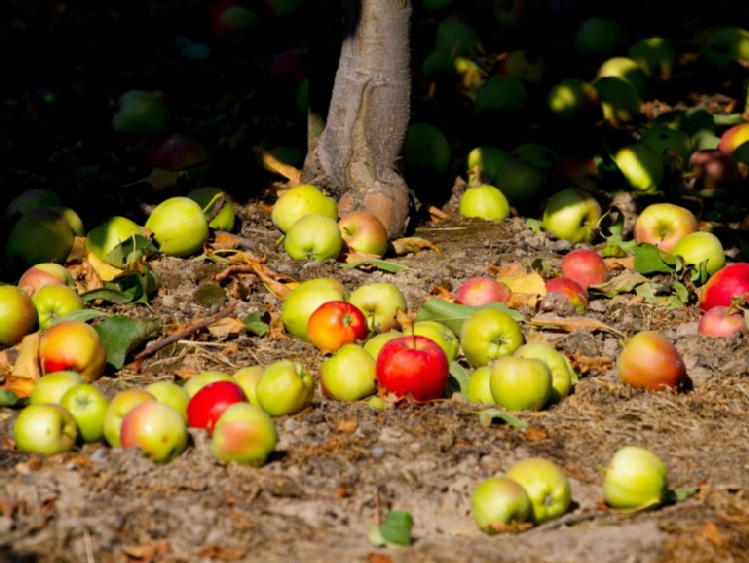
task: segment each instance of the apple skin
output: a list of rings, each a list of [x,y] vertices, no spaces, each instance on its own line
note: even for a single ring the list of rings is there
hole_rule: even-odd
[[[82,382],[68,389],[60,399],[60,405],[66,409],[74,416],[77,425],[79,441],[86,443],[101,442],[104,438],[104,418],[109,405],[109,400],[95,384]]]
[[[723,246],[719,239],[713,233],[702,231],[696,231],[686,235],[677,242],[671,252],[674,256],[681,256],[686,264],[697,265],[707,260],[706,269],[708,274],[712,275],[724,266],[726,259]]]
[[[383,345],[390,340],[404,336],[404,334],[400,331],[391,330],[387,332],[376,334],[365,341],[362,347],[375,359],[376,359]]]
[[[288,190],[281,195],[272,208],[271,217],[272,222],[281,232],[286,233],[291,227],[295,223],[304,216],[312,214],[322,215],[336,221],[338,220],[338,206],[335,200],[326,194],[318,187],[306,183]]]
[[[512,294],[509,288],[491,276],[475,276],[462,282],[452,294],[456,303],[474,306],[479,306],[494,302],[507,302]]]
[[[69,370],[46,374],[39,378],[34,384],[29,400],[29,404],[41,404],[45,403],[60,404],[62,398],[67,391],[85,382],[77,372]]]
[[[620,378],[633,387],[653,389],[654,390],[675,389],[679,383],[686,375],[686,368],[679,353],[673,344],[658,331],[644,331],[638,333],[628,340],[620,353],[617,363],[617,371]]]
[[[222,463],[236,462],[240,464],[258,467],[262,466],[270,453],[275,449],[278,438],[276,426],[271,416],[258,407],[246,402],[231,404],[217,421],[211,440],[211,450],[215,458]]]
[[[443,131],[433,124],[421,122],[416,122],[409,125],[407,132],[404,150],[405,168],[412,170],[419,170],[432,169],[438,172],[445,172],[449,167],[452,155],[449,142]]]
[[[560,156],[550,147],[544,144],[527,142],[520,144],[513,149],[510,154],[513,159],[522,161],[540,171],[547,172],[553,171],[557,166],[561,160]]]
[[[461,196],[459,204],[459,214],[464,217],[469,218],[476,218],[500,224],[511,215],[509,203],[504,193],[496,187],[489,185],[478,185],[480,186],[469,187]]]
[[[727,265],[715,272],[701,289],[699,305],[702,311],[706,311],[717,305],[730,306],[735,300],[738,304],[745,303],[749,297],[749,263],[734,263]]]
[[[168,122],[169,112],[162,99],[154,93],[142,90],[129,90],[122,94],[118,100],[117,105],[112,121],[113,128],[116,133],[132,135],[146,135],[160,132],[164,130]]]
[[[352,211],[340,218],[338,223],[346,250],[353,253],[371,255],[381,258],[386,254],[389,246],[388,232],[384,225],[374,214],[364,211]]]
[[[520,78],[512,76],[492,76],[481,85],[476,92],[474,104],[474,109],[477,115],[502,117],[515,116],[523,112],[528,104],[528,89]]]
[[[230,374],[217,370],[212,370],[208,371],[202,372],[195,376],[188,378],[183,387],[187,393],[189,398],[191,398],[203,387],[216,381],[234,381]]]
[[[50,206],[46,208],[59,214],[64,218],[72,230],[75,236],[85,236],[85,228],[81,219],[77,212],[71,208],[63,206]]]
[[[559,402],[567,396],[572,389],[574,381],[577,381],[577,375],[567,357],[550,345],[543,342],[531,342],[523,345],[514,352],[513,356],[518,357],[537,359],[545,363],[550,372],[552,378],[551,383],[552,388],[549,397],[548,404]]]
[[[89,230],[86,237],[85,249],[93,254],[102,261],[106,260],[107,256],[121,243],[130,239],[135,235],[144,235],[143,229],[133,221],[123,216],[114,216],[109,218],[99,225]]]
[[[217,421],[221,415],[231,404],[248,400],[239,384],[234,381],[215,381],[204,386],[190,398],[187,408],[187,422],[190,428],[205,428],[210,436]]]
[[[573,39],[573,47],[577,54],[584,58],[591,59],[600,59],[608,57],[621,50],[625,43],[628,35],[626,30],[620,22],[612,19],[600,16],[592,16],[581,21]]]
[[[64,263],[73,245],[74,233],[68,222],[58,213],[48,208],[42,208],[33,210],[19,217],[13,226],[6,240],[6,255],[12,260],[20,260],[29,265],[52,262],[57,263]]]
[[[246,42],[249,38],[252,30],[261,24],[261,20],[252,10],[240,5],[231,5],[222,10],[213,21],[212,30],[217,39],[238,46]]]
[[[732,338],[741,335],[747,336],[748,332],[747,325],[743,314],[737,308],[729,306],[717,305],[704,312],[698,324],[697,331],[700,334],[720,338]]]
[[[69,271],[63,265],[55,263],[41,263],[30,267],[24,271],[16,285],[31,297],[37,290],[46,285],[56,283],[66,285],[70,287],[75,287],[75,283]]]
[[[21,192],[8,203],[5,210],[5,219],[14,219],[16,215],[24,215],[32,210],[57,206],[61,207],[64,206],[64,202],[60,196],[54,191],[44,188],[31,188]]]
[[[547,295],[551,293],[562,293],[578,312],[585,312],[588,304],[588,294],[587,290],[574,280],[563,276],[559,276],[551,279],[546,282],[546,289]]]
[[[568,479],[557,465],[551,461],[541,457],[531,457],[518,462],[505,473],[505,477],[512,479],[520,484],[525,490],[531,503],[530,521],[537,525],[553,520],[565,514],[569,508],[572,496],[571,489]]]
[[[615,127],[620,127],[635,120],[640,114],[640,102],[636,88],[628,79],[613,76],[606,76],[595,79],[592,83],[598,93],[604,119]]]
[[[174,382],[165,380],[156,381],[146,386],[144,390],[152,394],[157,401],[167,404],[179,412],[187,422],[187,407],[190,397],[184,387],[179,385]]]
[[[407,312],[408,306],[405,297],[398,287],[389,282],[371,282],[359,286],[349,296],[349,302],[355,305],[364,313],[367,318],[369,329],[381,332],[385,332],[398,328],[398,322],[397,317],[398,311]]]
[[[602,119],[602,110],[598,93],[592,83],[577,77],[568,77],[555,84],[549,89],[546,102],[549,112],[563,122],[572,123],[592,124]]]
[[[256,385],[265,368],[260,365],[242,367],[232,374],[232,378],[240,385],[248,401],[255,406],[260,406],[256,394]]]
[[[145,227],[152,232],[162,254],[173,256],[188,256],[200,251],[209,237],[209,227],[202,209],[196,202],[186,196],[177,196],[165,199],[154,208],[146,222]]]
[[[20,411],[13,425],[13,434],[18,451],[51,454],[70,452],[75,446],[78,432],[75,419],[71,413],[58,404],[39,404],[37,405],[29,405]]]
[[[615,56],[604,61],[600,66],[597,75],[598,78],[602,78],[613,77],[623,79],[630,83],[634,89],[636,97],[642,95],[647,85],[648,77],[636,61],[631,58],[619,56]],[[597,88],[600,96],[601,91]],[[635,113],[639,113],[639,108]],[[593,85],[597,84],[594,80]]]
[[[672,203],[655,203],[649,205],[642,210],[637,217],[634,229],[636,243],[649,243],[668,253],[672,252],[678,241],[688,234],[699,230],[699,221],[689,209]]]
[[[139,447],[152,461],[159,463],[167,463],[187,449],[188,441],[188,433],[187,426],[181,414],[169,405],[154,400],[139,404],[127,412],[122,419],[120,430],[120,440],[123,448]]]
[[[507,56],[500,62],[499,69],[499,73],[505,76],[511,76],[516,77],[533,84],[541,83],[545,79],[547,72],[546,60],[537,54],[526,49],[516,49],[509,52]]]
[[[717,29],[704,43],[700,54],[702,59],[712,66],[721,69],[728,69],[732,63],[749,60],[749,30],[735,26],[724,26]]]
[[[142,403],[149,402],[157,402],[154,396],[150,393],[142,389],[132,388],[117,392],[111,400],[104,417],[103,430],[104,437],[107,443],[113,448],[122,446],[120,434],[121,427],[124,416],[131,410]]]
[[[490,404],[496,404],[491,392],[490,380],[491,376],[491,364],[477,368],[471,375],[467,385],[466,394],[466,398],[471,402]]]
[[[625,446],[617,451],[612,457],[606,469],[602,487],[603,491],[603,500],[607,505],[617,509],[636,509],[653,508],[662,504],[668,489],[668,479],[666,466],[656,454],[644,448],[633,446]]]
[[[21,288],[11,285],[0,286],[0,346],[13,346],[22,340],[24,336],[33,332],[37,324],[37,312],[31,298]]]
[[[49,329],[58,318],[64,316],[73,311],[85,308],[85,305],[75,289],[63,284],[48,284],[36,291],[31,298],[37,311],[39,328],[43,330]]]
[[[447,326],[435,320],[423,320],[414,322],[412,329],[412,335],[424,336],[433,340],[442,348],[446,355],[449,363],[456,360],[460,350],[460,342],[456,334]]]
[[[540,410],[545,407],[551,395],[552,387],[552,375],[546,364],[539,359],[516,356],[505,356],[492,361],[490,379],[490,391],[495,403],[511,411]]]
[[[689,171],[694,175],[690,186],[695,189],[728,189],[741,186],[742,178],[737,161],[731,154],[717,149],[703,149],[692,153],[688,160]]]
[[[474,491],[471,497],[471,510],[474,520],[481,530],[489,534],[494,534],[503,526],[526,522],[531,511],[531,505],[530,500],[524,488],[518,482],[506,477],[492,477],[481,482]]]
[[[328,301],[348,300],[349,293],[340,281],[330,278],[323,277],[306,280],[290,292],[284,299],[282,303],[281,319],[287,333],[302,340],[308,341],[307,328],[309,317],[319,306]]]
[[[365,340],[369,332],[367,320],[363,312],[353,304],[345,301],[329,301],[319,306],[309,317],[307,327],[307,334],[310,342],[320,350],[326,352],[334,352],[345,344],[352,343],[361,340]]]
[[[597,233],[597,228],[602,216],[601,206],[593,195],[586,191],[578,188],[565,188],[558,191],[550,197],[545,206],[542,219],[542,224],[544,229],[555,234],[557,238],[577,244],[591,242]]]
[[[497,175],[502,166],[511,159],[510,153],[498,147],[492,146],[481,146],[475,148],[470,151],[467,157],[467,174],[469,186],[474,186],[487,185],[496,186],[496,181]]]
[[[627,53],[629,57],[635,61],[648,77],[663,80],[667,80],[672,77],[676,61],[676,51],[672,43],[668,40],[658,36],[654,36],[641,39],[631,44]]]
[[[731,154],[741,145],[749,140],[749,123],[740,123],[729,128],[720,136],[720,140],[717,149],[722,152]]]
[[[546,173],[528,162],[518,157],[513,157],[500,170],[497,175],[497,186],[509,201],[514,203],[527,202],[537,197],[546,190],[549,183],[549,179]]]
[[[377,380],[376,369],[376,362],[373,356],[360,345],[349,343],[343,345],[334,355],[322,362],[320,369],[320,379],[323,391],[327,395],[341,401],[358,401],[375,393]]]
[[[640,137],[639,142],[647,146],[662,156],[665,162],[670,164],[675,170],[683,170],[689,162],[694,150],[692,140],[689,134],[680,129],[662,124],[652,124]]]
[[[302,411],[311,404],[314,393],[314,379],[307,369],[299,362],[291,360],[279,360],[268,365],[256,384],[256,396],[261,407],[265,412],[274,417],[295,414]]]
[[[91,382],[101,377],[106,369],[106,350],[100,336],[93,327],[82,321],[69,320],[58,323],[47,330],[42,332],[40,340],[39,351],[42,373],[51,373],[70,369],[78,372],[85,382]]]
[[[639,193],[649,193],[656,192],[660,187],[665,177],[665,167],[663,157],[657,152],[642,142],[638,142],[623,147],[616,151],[612,157],[629,187]]]
[[[603,283],[608,280],[609,276],[606,264],[601,255],[596,251],[584,248],[579,248],[571,251],[562,257],[561,268],[562,276],[574,280],[581,286],[586,289],[590,286]]]
[[[431,339],[423,336],[404,336],[386,342],[378,354],[376,362],[376,371],[377,379],[387,392],[393,393],[400,397],[411,394],[416,401],[427,401],[439,398],[443,395],[449,374],[449,362],[443,349]]]
[[[331,259],[336,259],[340,254],[343,247],[343,239],[337,221],[328,217],[317,214],[310,214],[301,218],[289,228],[283,239],[284,248],[291,259],[320,262]]]
[[[487,365],[491,361],[501,357],[510,355],[523,344],[524,338],[519,325],[508,313],[494,309],[480,309],[463,322],[459,337],[462,349],[467,361],[475,368]]]

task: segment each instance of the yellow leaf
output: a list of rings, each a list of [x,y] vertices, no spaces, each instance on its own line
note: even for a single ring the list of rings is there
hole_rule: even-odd
[[[392,244],[395,254],[399,256],[411,253],[416,253],[422,250],[432,250],[441,254],[441,252],[437,246],[425,239],[418,237],[404,237],[393,241]]]
[[[255,146],[252,150],[256,155],[260,164],[267,170],[278,174],[289,180],[291,187],[301,184],[301,171],[294,167],[283,162],[277,158],[270,152],[259,146]]]
[[[513,293],[526,294],[533,294],[541,296],[546,296],[545,281],[537,272],[530,272],[514,276],[506,276],[498,278],[498,281],[507,286]]]
[[[246,328],[244,324],[240,319],[232,317],[224,317],[209,325],[207,328],[210,334],[215,337],[223,338],[231,336],[236,336],[244,332]]]
[[[125,271],[109,264],[99,259],[96,255],[89,251],[85,254],[85,261],[91,265],[101,279],[106,282],[111,281],[122,275]]]

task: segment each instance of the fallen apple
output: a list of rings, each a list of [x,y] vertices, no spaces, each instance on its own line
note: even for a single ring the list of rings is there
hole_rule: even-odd
[[[162,98],[153,92],[141,90],[129,90],[122,94],[117,101],[117,106],[112,121],[113,128],[116,133],[134,135],[146,135],[160,132],[165,129],[169,118],[169,112]]]
[[[490,382],[491,376],[491,364],[476,369],[470,376],[466,390],[466,398],[471,402],[491,404],[496,404],[492,395]]]
[[[535,524],[542,524],[560,517],[566,513],[571,503],[571,489],[568,479],[558,466],[553,462],[544,458],[532,457],[520,461],[515,464],[505,473],[505,477],[509,478],[517,482],[525,489],[531,504],[531,510],[529,520]]]
[[[435,320],[421,320],[413,323],[411,333],[418,336],[424,336],[433,340],[444,350],[449,363],[457,359],[460,349],[460,342],[457,336],[449,327],[442,323]]]
[[[39,348],[39,358],[43,374],[69,370],[77,371],[86,382],[91,382],[101,377],[105,371],[107,358],[104,343],[95,329],[90,325],[81,321],[70,320],[57,323],[41,333]]]
[[[159,401],[151,400],[137,405],[127,412],[122,419],[120,430],[120,440],[123,448],[137,447],[153,461],[159,463],[167,463],[187,449],[188,435],[187,425],[181,414],[172,407]]]
[[[717,236],[710,232],[702,231],[696,231],[687,234],[676,243],[671,252],[674,256],[680,256],[686,264],[694,265],[696,266],[705,262],[708,275],[713,275],[725,265],[726,258],[723,246]]]
[[[700,290],[699,304],[702,311],[706,311],[717,305],[729,306],[733,304],[744,304],[749,298],[749,263],[738,262],[726,265],[714,273]]]
[[[663,158],[660,154],[642,142],[625,145],[614,153],[613,160],[630,188],[641,193],[650,193],[658,191],[665,178],[665,170]]]
[[[70,412],[76,420],[79,440],[85,443],[98,442],[104,440],[104,423],[105,415],[109,405],[109,400],[95,384],[81,382],[68,389],[61,397],[59,404]]]
[[[376,365],[377,379],[387,392],[393,393],[399,397],[411,394],[416,401],[424,401],[436,399],[443,395],[449,374],[449,362],[442,348],[430,338],[413,335],[393,339],[385,343],[377,356]]]
[[[0,346],[11,346],[20,342],[26,335],[31,333],[37,327],[37,312],[31,297],[24,291],[18,287],[11,285],[0,286]]]
[[[532,358],[542,361],[546,365],[550,372],[552,378],[551,383],[552,388],[550,394],[547,404],[558,402],[565,398],[571,391],[578,378],[571,363],[567,357],[552,346],[543,342],[537,341],[524,344],[512,354],[517,357]]]
[[[203,387],[216,381],[234,381],[231,375],[219,370],[208,370],[200,373],[187,379],[184,384],[184,389],[187,393],[189,398],[191,398]]]
[[[488,308],[476,311],[463,322],[459,337],[462,349],[467,361],[475,368],[487,365],[491,361],[501,357],[510,355],[523,344],[524,338],[519,325],[508,313],[495,309]]]
[[[31,188],[22,191],[10,200],[5,209],[5,219],[15,220],[19,215],[23,215],[35,209],[53,207],[57,206],[61,207],[65,205],[63,199],[55,191],[45,188]]]
[[[143,389],[152,394],[157,401],[164,403],[170,406],[180,413],[187,422],[187,407],[190,397],[185,388],[172,381],[164,380],[159,380],[148,385]]]
[[[689,209],[669,202],[650,204],[641,211],[637,217],[634,229],[636,243],[649,243],[654,245],[665,252],[672,252],[677,242],[688,234],[699,230],[699,221]]]
[[[58,284],[47,284],[35,292],[31,299],[37,311],[39,328],[43,330],[49,329],[58,319],[74,311],[85,308],[85,304],[76,290],[66,285]]]
[[[704,312],[698,324],[697,331],[699,334],[719,338],[733,338],[739,336],[748,334],[747,324],[743,313],[735,307],[731,306],[717,305]]]
[[[206,429],[209,435],[211,435],[216,422],[229,405],[247,400],[245,395],[240,385],[234,381],[226,381],[220,380],[208,384],[200,388],[189,400],[186,411],[187,415],[187,422],[189,427]]]
[[[505,526],[526,522],[531,512],[531,502],[524,488],[514,480],[506,477],[492,477],[481,482],[475,489],[471,497],[471,512],[474,520],[482,531],[491,534],[495,533]]]
[[[554,293],[560,293],[569,301],[578,312],[585,312],[588,304],[588,291],[573,279],[562,276],[558,276],[547,281],[545,285],[547,295]]]
[[[511,411],[540,410],[545,407],[551,395],[552,387],[552,376],[547,364],[537,359],[518,356],[505,356],[492,361],[490,379],[490,391],[495,403]]]
[[[288,360],[278,360],[267,366],[258,381],[256,387],[256,397],[262,409],[271,416],[279,416],[295,414],[305,409],[311,404],[314,393],[314,379],[307,369],[298,361]]]
[[[543,211],[542,224],[545,231],[552,232],[560,239],[569,241],[573,243],[591,242],[597,234],[599,223],[602,217],[602,209],[596,198],[590,192],[577,188],[565,188],[556,192],[548,200]]]
[[[6,240],[6,255],[12,260],[20,260],[29,265],[51,262],[58,263],[64,263],[72,248],[74,240],[74,233],[69,224],[61,214],[48,208],[39,208],[20,216],[13,226]]]
[[[459,214],[464,217],[469,218],[476,218],[501,224],[506,219],[510,216],[510,206],[504,193],[496,187],[489,185],[478,185],[480,186],[469,187],[461,196],[459,204]]]
[[[145,227],[151,231],[161,253],[172,256],[188,256],[201,250],[204,243],[209,239],[209,227],[202,209],[198,203],[188,197],[180,196],[175,196],[166,199],[157,205],[152,211],[146,222]]]
[[[91,229],[86,236],[85,249],[93,254],[99,259],[104,261],[115,248],[124,242],[130,240],[136,235],[143,236],[144,234],[143,229],[132,220],[122,216],[113,216],[108,219],[99,225]]]
[[[667,467],[656,454],[644,448],[633,446],[625,446],[617,451],[612,457],[606,469],[603,484],[603,498],[605,503],[613,508],[622,509],[636,509],[655,508],[663,503],[668,487]]]
[[[67,391],[85,382],[76,371],[66,370],[47,374],[42,376],[34,383],[29,400],[29,404],[42,404],[47,403],[56,404],[60,404],[62,398]]]
[[[364,211],[352,211],[340,218],[338,222],[344,244],[348,252],[370,255],[381,258],[387,253],[389,242],[387,230],[380,220],[374,214]]]
[[[489,276],[474,276],[462,282],[452,294],[456,303],[474,306],[484,305],[494,302],[507,302],[511,296],[511,292],[507,286],[498,281],[496,278]]]
[[[326,352],[334,352],[345,344],[365,340],[369,332],[367,320],[363,312],[350,302],[342,301],[328,301],[319,306],[309,317],[307,327],[307,334],[309,341],[319,349]]]
[[[621,379],[629,385],[657,390],[670,389],[675,389],[679,383],[686,375],[686,369],[680,354],[672,343],[659,332],[650,330],[639,332],[626,342],[617,361],[617,371]]]
[[[342,401],[357,401],[375,393],[377,380],[376,367],[376,362],[373,356],[361,346],[353,343],[347,343],[340,347],[334,355],[322,362],[320,369],[320,379],[323,391],[329,396]]]
[[[75,446],[78,432],[75,419],[71,413],[58,404],[40,404],[26,406],[19,412],[13,425],[13,435],[18,451],[51,454],[70,452]]]
[[[31,297],[37,290],[46,285],[55,283],[75,287],[75,283],[70,273],[67,268],[61,264],[53,263],[41,263],[31,266],[25,270],[18,280],[17,285],[20,288]]]
[[[359,286],[349,296],[349,302],[355,305],[364,313],[367,318],[369,329],[381,332],[385,332],[395,329],[399,326],[397,316],[399,312],[408,312],[408,306],[405,297],[398,287],[389,282],[369,282]]]
[[[319,306],[328,301],[348,300],[349,292],[339,280],[323,277],[303,281],[286,296],[282,302],[281,319],[287,333],[295,337],[306,341],[308,340],[307,329],[309,317]]]
[[[260,365],[254,365],[241,368],[232,374],[233,379],[240,385],[248,401],[253,405],[260,406],[256,396],[256,385],[265,368]]]
[[[284,249],[293,260],[303,260],[319,262],[337,258],[340,254],[343,247],[343,240],[341,231],[336,220],[317,214],[308,214],[298,220],[287,230],[283,239]]]
[[[321,215],[336,221],[338,220],[338,206],[335,200],[326,194],[318,187],[307,184],[302,184],[283,192],[274,205],[271,212],[271,221],[281,232],[286,233],[291,227],[295,223],[304,216],[312,214]]]
[[[584,248],[579,248],[571,251],[563,256],[561,264],[561,270],[562,276],[575,281],[583,288],[587,289],[589,286],[603,283],[607,281],[609,276],[606,264],[601,255],[596,251]]]
[[[105,413],[103,427],[103,432],[106,442],[113,448],[122,446],[120,435],[122,421],[125,415],[131,410],[140,404],[151,401],[157,402],[154,396],[150,393],[142,389],[130,388],[117,392],[110,401],[109,405]]]
[[[241,464],[259,467],[264,464],[268,456],[275,449],[278,438],[276,426],[272,418],[260,408],[247,402],[239,402],[229,406],[216,423],[211,440],[211,450],[215,458],[222,463],[235,462]]]

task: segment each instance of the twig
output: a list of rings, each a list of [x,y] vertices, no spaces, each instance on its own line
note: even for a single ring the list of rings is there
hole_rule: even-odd
[[[529,529],[527,533],[534,533],[545,530],[563,527],[570,525],[574,525],[606,515],[608,512],[601,510],[588,510],[578,513],[571,513],[541,525]]]

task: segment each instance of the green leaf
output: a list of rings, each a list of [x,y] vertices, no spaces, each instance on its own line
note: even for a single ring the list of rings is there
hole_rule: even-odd
[[[534,233],[538,234],[544,231],[542,221],[537,219],[531,218],[526,219],[526,227]]]
[[[161,281],[158,275],[151,268],[146,267],[143,273],[133,273],[119,278],[115,281],[105,283],[104,287],[86,292],[81,295],[82,301],[87,302],[97,300],[101,300],[116,303],[134,303],[138,302],[147,303],[150,295],[161,286]]]
[[[254,312],[246,316],[243,320],[243,322],[248,331],[257,336],[265,336],[269,331],[269,325],[262,320],[268,313],[267,309],[263,309],[262,311]]]
[[[73,320],[83,322],[87,322],[96,318],[107,316],[107,313],[94,309],[86,308],[75,310],[63,316],[57,318],[51,323],[54,325],[64,321],[68,321]]]
[[[391,273],[397,273],[409,270],[408,266],[402,264],[390,262],[384,260],[374,259],[363,259],[355,262],[340,265],[341,268],[355,268],[361,266],[373,266],[380,270]]]
[[[9,407],[14,406],[18,403],[20,399],[16,394],[9,390],[0,390],[0,407]]]
[[[457,362],[451,362],[449,371],[450,375],[447,385],[447,396],[450,397],[453,393],[458,392],[465,396],[467,393],[467,388],[471,375],[464,367]]]
[[[733,114],[713,114],[714,124],[718,127],[728,127],[746,122],[742,113],[735,113]]]
[[[384,518],[382,523],[379,527],[380,532],[387,543],[399,546],[408,546],[412,543],[411,531],[414,525],[413,517],[407,511],[390,511]]]
[[[698,493],[700,489],[695,487],[696,488],[688,488],[670,489],[666,492],[665,499],[666,504],[675,504],[683,501],[693,496]]]
[[[631,292],[638,286],[644,283],[649,283],[649,279],[641,274],[635,273],[627,273],[625,272],[614,277],[601,284],[597,284],[588,288],[591,294],[596,293],[611,298],[617,295]]]
[[[414,319],[415,321],[428,320],[435,320],[442,323],[453,331],[457,335],[459,335],[463,322],[477,311],[486,308],[499,310],[509,314],[512,318],[518,322],[524,322],[525,318],[518,312],[501,303],[492,303],[480,306],[471,306],[449,302],[437,299],[432,299],[424,302],[418,311]]]
[[[128,264],[143,257],[153,256],[157,253],[157,249],[151,239],[141,235],[134,235],[118,244],[105,258],[104,261],[118,268],[123,268]]]
[[[652,244],[647,243],[643,243],[637,246],[634,262],[634,267],[636,271],[642,274],[659,273],[672,273],[678,261],[676,257],[662,251]]]
[[[490,426],[495,419],[499,419],[515,429],[524,429],[528,427],[528,423],[520,419],[513,415],[495,408],[489,408],[473,413],[478,415],[481,425],[486,427]]]
[[[94,326],[106,347],[108,368],[118,370],[122,368],[129,353],[143,342],[158,332],[161,328],[161,323],[156,320],[147,320],[143,321],[135,320],[123,315],[116,315],[108,318],[100,324]]]

